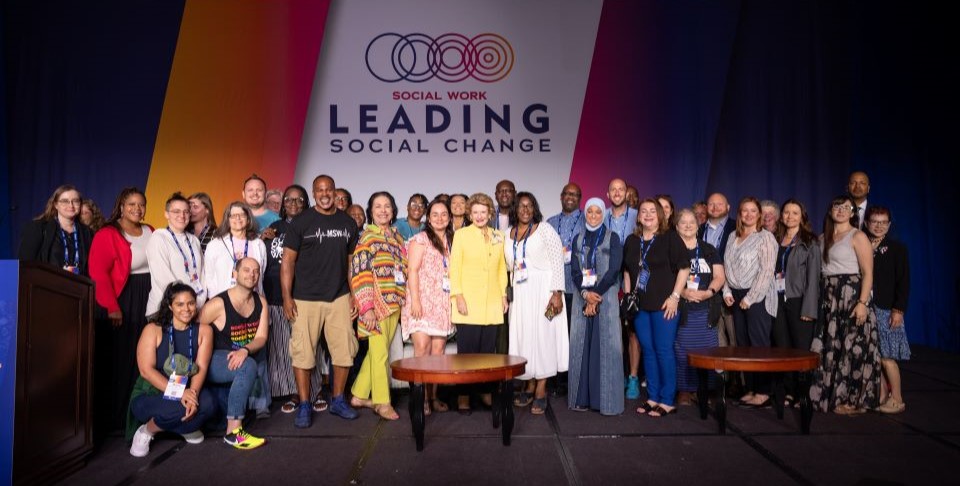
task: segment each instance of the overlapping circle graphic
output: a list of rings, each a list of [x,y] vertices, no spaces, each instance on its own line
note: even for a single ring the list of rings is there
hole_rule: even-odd
[[[514,64],[514,51],[509,42],[499,34],[485,33],[469,38],[461,34],[447,33],[434,38],[422,33],[401,34],[395,33],[383,33],[374,38],[368,45],[366,51],[366,62],[369,72],[378,80],[389,83],[404,81],[419,83],[434,79],[452,83],[463,81],[470,78],[487,83],[499,81],[509,74]]]

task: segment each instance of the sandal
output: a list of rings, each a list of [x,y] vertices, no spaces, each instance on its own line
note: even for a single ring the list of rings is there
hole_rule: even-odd
[[[312,407],[313,411],[319,413],[327,410],[329,405],[327,401],[323,399],[319,393],[315,399],[312,403]]]
[[[674,414],[677,412],[676,406],[669,410],[665,409],[662,405],[657,405],[654,409],[648,412],[648,416],[654,418],[659,418],[667,415]]]
[[[877,408],[879,412],[887,414],[896,414],[901,413],[905,411],[905,403],[899,400],[895,400],[891,398],[887,400],[884,404]]]
[[[659,404],[648,402],[650,401],[642,401],[636,410],[637,413],[642,415],[647,414],[655,409]]]
[[[441,413],[449,411],[449,406],[444,401],[435,398],[430,401],[433,411]]]
[[[280,408],[281,412],[286,414],[293,413],[296,409],[299,402],[293,399],[289,399]]]
[[[547,406],[547,401],[546,396],[542,398],[537,398],[532,401],[531,414],[537,415],[541,415],[545,413]]]
[[[523,390],[514,400],[514,405],[518,407],[525,407],[529,405],[534,401],[534,397],[529,393]]]
[[[379,405],[375,405],[373,408],[375,414],[384,419],[393,421],[399,419],[399,415],[395,410],[390,404],[383,404]]]
[[[361,399],[357,397],[351,397],[350,406],[354,408],[368,408],[375,409],[374,405],[371,400],[367,399],[368,400]]]

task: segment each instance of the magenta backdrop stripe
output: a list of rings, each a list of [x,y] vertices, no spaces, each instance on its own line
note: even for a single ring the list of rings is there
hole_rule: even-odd
[[[643,155],[649,144],[649,100],[644,99],[648,82],[643,70],[647,67],[655,16],[651,14],[653,7],[647,2],[606,1],[603,5],[572,165],[570,179],[581,185],[584,198],[605,195],[608,182],[612,177],[622,177],[635,186],[642,170],[644,180],[655,176],[649,171],[643,171]]]

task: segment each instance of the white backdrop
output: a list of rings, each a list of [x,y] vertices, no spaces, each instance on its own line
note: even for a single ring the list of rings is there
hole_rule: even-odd
[[[431,198],[439,192],[469,194],[480,191],[492,195],[497,181],[507,178],[536,195],[546,216],[559,211],[559,191],[568,180],[602,4],[601,0],[464,0],[430,1],[351,0],[333,2],[328,18],[295,176],[296,181],[309,189],[314,177],[324,172],[335,177],[338,187],[350,189],[355,202],[364,206],[371,192],[388,189],[396,198],[403,216],[408,197],[418,191]],[[508,119],[509,132],[493,119],[488,134],[485,125],[487,105],[495,117]],[[432,110],[434,133],[428,133],[428,110]],[[470,100],[451,99],[453,93],[466,93]],[[446,113],[450,124],[442,126]],[[512,151],[502,145],[513,143]]]

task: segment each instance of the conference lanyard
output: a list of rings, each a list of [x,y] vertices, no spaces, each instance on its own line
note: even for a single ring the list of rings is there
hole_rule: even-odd
[[[698,241],[695,251],[695,257],[692,262],[691,267],[691,273],[694,275],[699,275],[700,271],[700,266],[699,264],[700,260],[699,256],[700,252],[699,242]]]
[[[629,211],[629,207],[624,211],[622,227],[618,222],[618,224],[620,231],[617,231],[617,228],[614,227],[614,220],[612,209],[608,216],[608,225],[613,232],[617,234],[619,238],[621,243],[623,243],[625,239],[625,235],[626,229],[628,223]],[[616,218],[617,222],[621,218]]]
[[[656,238],[655,234],[650,241],[645,245],[642,237],[640,238],[641,252],[641,268],[649,268],[646,262],[646,258]]]
[[[230,238],[230,253],[232,259],[235,265],[237,261],[236,254],[236,249],[233,237],[231,233]],[[244,243],[244,248],[243,257],[245,258],[248,256],[249,242],[248,238]]]
[[[596,269],[596,254],[601,243],[603,239],[606,226],[601,226],[597,232],[597,238],[593,245],[590,249],[590,266],[588,267],[586,266],[585,262],[586,246],[583,252],[581,252],[581,266],[585,269]]]
[[[65,267],[73,267],[73,273],[79,274],[80,261],[79,240],[79,231],[75,230],[73,234],[74,258],[73,262],[69,259],[69,254],[67,236],[66,232],[61,227],[60,234],[64,251],[64,263]]]
[[[193,351],[192,347],[193,333],[193,326],[188,324],[188,350],[189,362],[186,376],[189,376],[193,365]],[[170,354],[170,365],[175,375],[176,370],[174,356],[175,343],[174,342],[174,327],[171,321],[169,336],[170,344],[169,352]]]
[[[525,253],[527,241],[530,231],[532,227],[532,224],[527,226],[527,228],[522,239],[523,241],[522,257],[521,261],[525,260]],[[513,258],[515,266],[518,260],[517,259],[517,247],[520,240],[518,239],[513,242]]]
[[[797,239],[797,234],[793,238],[785,250],[783,255],[781,258],[781,262],[780,269],[781,267],[781,272],[785,277],[786,271],[786,263],[788,256],[795,244]]]
[[[572,241],[578,227],[583,214],[581,211],[577,216],[572,228],[568,228],[565,232],[563,229],[563,222],[568,221],[573,218],[561,216],[561,235],[567,235],[564,239],[563,244],[568,247],[572,244]]]
[[[189,240],[185,234],[186,245],[190,252],[191,259],[194,270],[192,274],[188,265],[186,254],[180,245],[175,235],[169,227],[167,229],[171,236],[177,248],[181,254],[183,259],[185,271],[188,276],[192,278],[193,281],[199,280],[198,267],[194,252]]]

